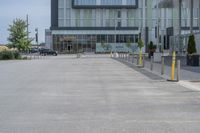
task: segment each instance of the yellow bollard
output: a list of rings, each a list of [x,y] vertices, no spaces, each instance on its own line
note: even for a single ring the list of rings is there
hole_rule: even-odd
[[[142,50],[140,50],[139,57],[139,65],[142,66]]]
[[[171,76],[171,80],[174,81],[175,74],[175,70],[176,58],[176,53],[177,52],[173,51],[172,58],[172,63]]]

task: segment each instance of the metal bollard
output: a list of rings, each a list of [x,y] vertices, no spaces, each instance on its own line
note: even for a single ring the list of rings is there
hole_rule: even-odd
[[[162,56],[161,59],[161,75],[164,75],[164,56]]]
[[[132,63],[134,63],[134,55],[132,55]]]
[[[143,67],[145,67],[145,55],[143,55]]]
[[[137,65],[139,65],[139,53],[137,56]]]
[[[151,65],[150,63],[151,67],[150,65],[150,70],[153,71],[153,56],[151,56]]]
[[[177,62],[177,81],[180,81],[180,77],[181,75],[180,76],[181,63],[179,59]]]

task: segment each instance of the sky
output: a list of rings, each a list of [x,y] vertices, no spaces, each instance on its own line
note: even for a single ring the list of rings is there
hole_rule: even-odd
[[[29,17],[29,22],[30,26],[29,29],[31,33],[30,32],[30,37],[35,37],[35,28],[38,28],[39,30],[39,41],[40,43],[45,41],[45,29],[48,29],[50,26],[50,0],[0,0],[0,44],[7,44],[8,42],[7,37],[8,39],[9,34],[8,30],[7,30],[12,23],[14,19],[19,18],[25,20],[26,20],[26,16],[28,13]],[[35,43],[34,40],[33,43]]]

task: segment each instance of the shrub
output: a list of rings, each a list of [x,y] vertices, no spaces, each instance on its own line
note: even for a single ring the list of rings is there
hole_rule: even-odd
[[[154,45],[152,41],[151,41],[149,45],[148,44],[148,49],[150,50],[154,50],[158,47],[155,45]]]
[[[11,51],[3,51],[1,52],[0,53],[0,60],[10,60],[15,59],[14,53]]]
[[[188,54],[193,54],[197,52],[196,48],[196,44],[194,35],[190,35],[189,38],[188,45],[188,49],[187,50]]]
[[[15,51],[3,51],[1,52],[0,53],[0,60],[9,60],[18,59],[22,59],[22,58],[19,52]]]
[[[13,52],[15,60],[16,59],[22,59],[22,58],[19,52],[15,51],[16,52]]]

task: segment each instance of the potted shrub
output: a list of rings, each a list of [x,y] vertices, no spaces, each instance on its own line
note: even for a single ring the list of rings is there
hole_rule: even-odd
[[[150,56],[153,56],[155,51],[156,51],[157,46],[153,44],[152,40],[148,46],[149,59],[150,58],[152,57]]]
[[[197,53],[196,44],[195,40],[195,36],[193,34],[189,36],[188,46],[187,51],[187,65],[190,66],[199,66],[199,55]]]

